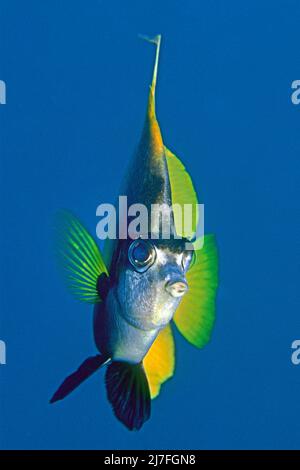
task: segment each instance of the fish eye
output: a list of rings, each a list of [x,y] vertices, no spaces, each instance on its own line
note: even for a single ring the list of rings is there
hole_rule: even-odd
[[[147,241],[139,239],[132,242],[129,248],[128,253],[128,257],[130,262],[135,269],[139,272],[143,272],[147,270],[155,261],[156,253],[155,249],[153,245]]]

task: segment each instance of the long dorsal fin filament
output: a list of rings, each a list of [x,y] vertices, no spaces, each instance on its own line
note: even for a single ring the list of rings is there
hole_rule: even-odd
[[[152,82],[150,88],[148,107],[148,113],[149,117],[154,117],[155,119],[155,93],[157,80],[158,68],[160,49],[161,39],[161,35],[158,35],[153,38],[150,38],[146,36],[141,36],[141,38],[147,41],[156,45],[156,52],[154,65],[153,72]]]

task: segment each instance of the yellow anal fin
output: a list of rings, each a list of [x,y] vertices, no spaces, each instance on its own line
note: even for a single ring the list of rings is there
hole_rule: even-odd
[[[175,346],[171,326],[167,325],[159,334],[147,354],[143,362],[149,385],[151,397],[151,399],[156,398],[159,394],[161,386],[165,381],[173,376],[175,365]]]

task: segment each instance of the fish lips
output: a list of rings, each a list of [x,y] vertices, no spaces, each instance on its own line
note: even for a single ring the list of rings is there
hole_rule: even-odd
[[[173,297],[176,298],[182,297],[188,290],[188,285],[185,279],[181,278],[177,278],[169,281],[168,280],[165,286],[166,291]]]

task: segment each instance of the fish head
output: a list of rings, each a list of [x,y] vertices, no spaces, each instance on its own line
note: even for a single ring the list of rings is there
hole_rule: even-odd
[[[126,249],[120,250],[121,256],[118,265],[118,276],[116,292],[122,315],[129,323],[141,329],[147,330],[164,327],[172,318],[182,298],[188,290],[188,285],[186,277],[186,273],[192,263],[193,252],[185,249],[185,240],[153,240],[140,238],[127,243]]]

